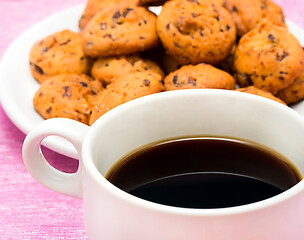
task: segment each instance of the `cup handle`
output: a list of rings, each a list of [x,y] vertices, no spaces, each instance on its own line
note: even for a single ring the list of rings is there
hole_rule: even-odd
[[[57,192],[58,192],[75,197],[82,198],[82,168],[81,151],[83,140],[89,128],[88,126],[79,122],[70,119],[62,118],[53,118],[44,121],[35,126],[26,137],[23,144],[22,153],[24,163],[27,169],[34,179],[38,181],[41,184]],[[79,157],[79,166],[77,172],[71,174],[62,172],[56,169],[49,164],[44,157],[41,150],[41,143],[44,138],[53,135],[63,137],[72,143],[76,149]]]

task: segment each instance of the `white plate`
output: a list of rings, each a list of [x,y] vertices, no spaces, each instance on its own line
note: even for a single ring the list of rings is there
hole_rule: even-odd
[[[13,42],[4,55],[0,64],[0,99],[3,109],[11,120],[20,130],[26,134],[38,123],[43,120],[38,113],[34,110],[32,100],[35,93],[39,87],[38,82],[32,77],[29,66],[29,53],[31,48],[35,42],[55,32],[67,29],[78,32],[78,21],[84,9],[84,5],[82,4],[57,13],[41,21],[30,28],[21,35]],[[74,158],[78,158],[75,149],[69,141],[53,136],[48,138],[42,143],[47,147],[61,154]],[[304,45],[304,29],[293,23],[287,20],[287,24],[290,30],[299,40],[302,45]],[[304,101],[292,107],[304,117]],[[159,13],[160,8],[151,8],[156,14]]]

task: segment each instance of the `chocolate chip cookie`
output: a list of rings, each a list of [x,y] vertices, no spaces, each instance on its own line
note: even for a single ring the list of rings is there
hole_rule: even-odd
[[[99,117],[111,109],[119,105],[134,99],[147,95],[160,92],[163,90],[163,83],[162,78],[159,74],[150,72],[138,72],[129,74],[118,79],[109,85],[99,97],[92,111],[92,114],[90,120],[90,125],[94,123]]]
[[[165,3],[160,14],[157,19],[157,31],[163,45],[168,53],[179,63],[184,65],[189,63],[194,64],[202,62],[213,64],[217,64],[227,57],[231,50],[235,42],[236,36],[236,27],[231,15],[224,7],[212,1],[204,0],[187,1],[183,0],[174,0]]]
[[[84,29],[84,28],[91,19],[100,11],[106,8],[112,7],[120,5],[124,6],[129,7],[137,6],[139,4],[139,0],[89,0],[81,17],[79,21],[79,27],[80,29]]]
[[[171,73],[164,79],[165,85],[165,90],[193,89],[198,88],[209,88],[222,89],[226,89],[230,90],[235,89],[235,81],[233,77],[229,74],[225,72],[210,65],[202,63],[194,66],[190,65],[184,66],[177,70]]]
[[[138,72],[145,72],[143,71],[155,72],[159,74],[164,78],[164,73],[157,63],[148,59],[141,58],[139,55],[129,55],[127,56],[112,57],[104,58],[100,58],[94,62],[92,69],[92,76],[96,79],[100,80],[104,84],[102,85],[107,85],[111,83],[115,79],[126,75],[131,73]]]
[[[298,77],[303,67],[303,53],[302,48],[299,42],[286,28],[267,23],[263,23],[256,28],[250,31],[241,38],[237,47],[234,59],[235,78],[240,87],[244,87],[252,85],[256,87],[270,92],[274,95],[280,90],[286,87],[294,81],[296,77]]]
[[[229,10],[236,24],[237,28],[237,33],[240,37],[257,26],[257,25],[263,21],[267,21],[275,25],[286,27],[284,14],[281,8],[272,1],[270,0],[224,0],[224,7]]]
[[[89,73],[91,66],[91,61],[84,53],[82,47],[82,39],[80,35],[69,30],[65,30],[60,32],[55,33],[39,41],[32,47],[29,58],[30,62],[30,67],[32,74],[37,81],[42,82],[48,78],[55,75],[65,73],[84,74]]]
[[[103,10],[97,13],[86,26],[82,33],[84,52],[91,57],[106,57],[111,56],[124,55],[141,52],[154,47],[158,45],[159,42],[155,27],[156,19],[156,15],[143,7],[135,7],[131,8],[125,7],[116,7]]]
[[[88,125],[94,101],[96,97],[103,89],[99,81],[96,81],[84,75],[68,74],[62,74],[50,78],[43,82],[38,90],[35,94],[33,101],[34,106],[37,112],[45,119],[60,117],[70,118]]]

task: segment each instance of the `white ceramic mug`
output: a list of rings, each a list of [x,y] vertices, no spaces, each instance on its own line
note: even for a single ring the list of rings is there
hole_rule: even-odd
[[[288,190],[274,197],[258,202],[246,205],[228,208],[208,209],[188,209],[162,205],[137,198],[119,189],[106,180],[104,176],[115,162],[133,150],[149,143],[168,138],[193,135],[212,136],[225,136],[253,141],[269,147],[287,157],[304,176],[304,119],[290,108],[271,100],[253,95],[234,91],[205,89],[203,90],[185,90],[160,93],[137,99],[119,106],[105,114],[90,127],[69,119],[52,119],[44,121],[32,130],[25,139],[23,150],[23,159],[28,170],[37,181],[49,188],[62,193],[83,198],[86,228],[89,239],[98,240],[178,240],[182,239],[227,240],[304,240],[304,181],[300,182]],[[80,164],[77,172],[72,174],[63,173],[50,166],[40,152],[40,142],[49,135],[58,135],[70,141],[78,151]]]

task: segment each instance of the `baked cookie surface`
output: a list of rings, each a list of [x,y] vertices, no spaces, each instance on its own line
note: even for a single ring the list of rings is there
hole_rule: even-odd
[[[97,101],[93,109],[89,124],[93,124],[99,117],[111,109],[119,105],[134,99],[147,95],[163,91],[164,86],[163,85],[162,77],[158,73],[144,72],[135,72],[137,73],[132,73],[118,79],[109,85],[107,87],[99,96]]]
[[[60,32],[55,33],[39,41],[32,47],[29,58],[30,62],[30,67],[32,74],[37,81],[42,82],[48,78],[55,75],[64,73],[85,74],[89,72],[91,67],[91,60],[87,57],[85,55],[82,48],[82,39],[80,35],[69,30],[65,30]]]
[[[286,87],[294,81],[296,77],[298,77],[303,67],[303,53],[302,48],[298,40],[285,28],[269,24],[263,23],[243,36],[240,40],[235,53],[234,62],[235,77],[240,87],[244,87],[252,85],[256,87],[270,92],[275,95],[280,90]]]
[[[279,98],[276,97],[269,92],[264,90],[259,89],[253,86],[248,87],[242,88],[241,88],[234,90],[237,91],[252,94],[267,98],[278,102],[285,105],[287,104]]]
[[[229,10],[236,24],[237,29],[237,33],[240,37],[249,31],[254,28],[263,21],[267,21],[275,25],[286,27],[284,14],[281,8],[277,5],[271,0],[224,0],[224,7]]]
[[[43,82],[35,94],[33,101],[34,107],[39,114],[45,119],[57,117],[63,117],[73,119],[88,125],[89,122],[89,118],[91,114],[92,107],[97,95],[103,90],[102,86],[99,81],[95,81],[85,75],[67,74],[62,74],[50,78]]]
[[[123,7],[115,7],[113,8],[105,9],[97,13],[86,26],[82,33],[84,53],[92,57],[104,57],[130,54],[144,51],[157,46],[159,42],[155,27],[156,19],[156,15],[143,7],[135,7],[131,8]]]
[[[117,6],[119,5],[129,7],[136,6],[139,4],[139,0],[89,0],[81,17],[79,21],[79,27],[80,29],[84,29],[88,22],[100,11],[106,8]]]
[[[143,71],[155,72],[159,74],[164,78],[164,73],[157,63],[148,59],[141,58],[137,55],[130,55],[128,56],[111,57],[105,58],[100,58],[94,62],[92,69],[92,75],[94,79],[98,79],[105,85],[109,84],[115,79],[126,75],[131,73],[138,72],[145,72]]]
[[[188,1],[178,0],[174,0],[165,3],[160,14],[157,19],[157,31],[163,45],[168,53],[180,64],[196,64],[202,62],[213,64],[219,64],[230,53],[231,49],[235,42],[236,36],[236,27],[231,15],[224,7],[211,1],[205,0]]]
[[[229,74],[208,64],[199,64],[194,66],[190,65],[184,66],[177,70],[171,73],[164,79],[165,85],[165,90],[193,89],[198,88],[209,88],[222,89],[226,89],[230,90],[235,89],[235,81],[233,77]]]

